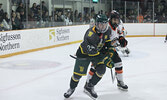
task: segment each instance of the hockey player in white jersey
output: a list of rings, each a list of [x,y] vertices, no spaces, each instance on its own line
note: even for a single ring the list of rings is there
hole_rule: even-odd
[[[118,32],[117,32],[119,36],[123,36],[125,39],[125,37],[127,34],[127,32],[124,27],[123,24],[122,20],[120,18],[120,24],[118,25],[118,29],[117,27]],[[127,46],[123,47],[119,45],[116,47],[117,51],[121,51],[122,52],[124,56],[128,57],[130,53],[130,51],[128,47]]]
[[[116,50],[119,51],[120,51],[125,55],[123,56],[128,56],[130,52],[130,51],[127,46],[127,45],[122,46],[124,45],[120,45],[120,41],[116,41],[119,40],[119,37],[125,38],[126,34],[127,36],[127,31],[125,29],[122,21],[119,16],[120,16],[118,12],[114,10],[112,12],[111,10],[110,20],[112,20],[114,21],[113,19],[116,19],[115,21],[117,22],[114,22],[114,23],[113,25],[111,21],[110,22],[110,24],[109,22],[111,29],[112,27],[112,29],[114,33],[113,34],[117,35],[115,36],[117,39],[112,40],[116,42],[116,46],[115,44],[116,47]],[[116,20],[119,20],[117,21]]]

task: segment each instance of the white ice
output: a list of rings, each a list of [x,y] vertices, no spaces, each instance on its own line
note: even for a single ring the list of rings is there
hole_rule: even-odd
[[[2,59],[0,59],[0,100],[66,100],[63,95],[69,87],[70,78],[73,72],[73,68],[75,61],[73,58],[69,57],[70,54],[75,54],[76,51],[80,43],[45,50],[11,57]],[[95,86],[95,90],[98,94],[98,100],[167,100],[167,43],[164,43],[164,37],[146,37],[144,38],[127,38],[129,42],[128,46],[131,52],[130,57],[124,57],[120,52],[120,55],[123,61],[124,71],[124,79],[125,83],[129,86],[129,90],[127,92],[118,90],[116,84],[116,80],[113,85],[110,74],[110,70],[108,69],[100,82]],[[92,100],[83,92],[83,88],[86,80],[86,76],[81,78],[79,85],[74,93],[68,100]]]

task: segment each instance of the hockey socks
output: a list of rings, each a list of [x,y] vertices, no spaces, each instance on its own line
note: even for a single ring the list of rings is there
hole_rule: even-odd
[[[120,70],[116,69],[115,72],[116,70],[116,75],[115,73],[117,80],[117,85],[119,89],[124,90],[128,90],[128,87],[125,83],[124,85],[123,78],[123,73],[122,69]]]
[[[89,72],[87,78],[86,82],[89,83],[90,80],[94,74],[96,70],[95,71],[94,67],[91,67]]]

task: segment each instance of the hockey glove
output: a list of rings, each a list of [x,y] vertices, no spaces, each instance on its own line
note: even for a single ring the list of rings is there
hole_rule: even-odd
[[[111,58],[112,58],[113,54],[114,53],[107,53],[103,55],[104,56],[98,59],[96,59],[96,65],[104,64],[105,65],[110,68],[113,66],[113,62]]]
[[[109,57],[108,60],[109,60],[106,64],[107,67],[111,68],[115,65],[114,64],[112,60],[113,54],[114,56],[115,48],[111,47],[109,49],[108,47],[108,52],[107,53]]]
[[[128,43],[128,42],[123,36],[119,36],[119,42],[121,46],[121,47],[125,47]]]
[[[115,65],[114,64],[112,60],[111,57],[109,58],[105,61],[105,65],[109,68],[111,68]]]

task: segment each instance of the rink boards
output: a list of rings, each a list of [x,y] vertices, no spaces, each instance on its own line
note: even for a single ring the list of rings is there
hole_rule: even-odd
[[[81,42],[86,31],[89,27],[89,25],[76,25],[78,26],[74,26],[54,27],[50,28],[30,29],[24,30],[8,31],[0,32],[0,58],[2,58],[20,54],[46,49],[61,46],[76,43]],[[167,34],[167,24],[156,24],[150,23],[136,24],[133,23],[129,24],[124,24],[126,29],[128,33],[127,37],[137,37],[164,36]]]

